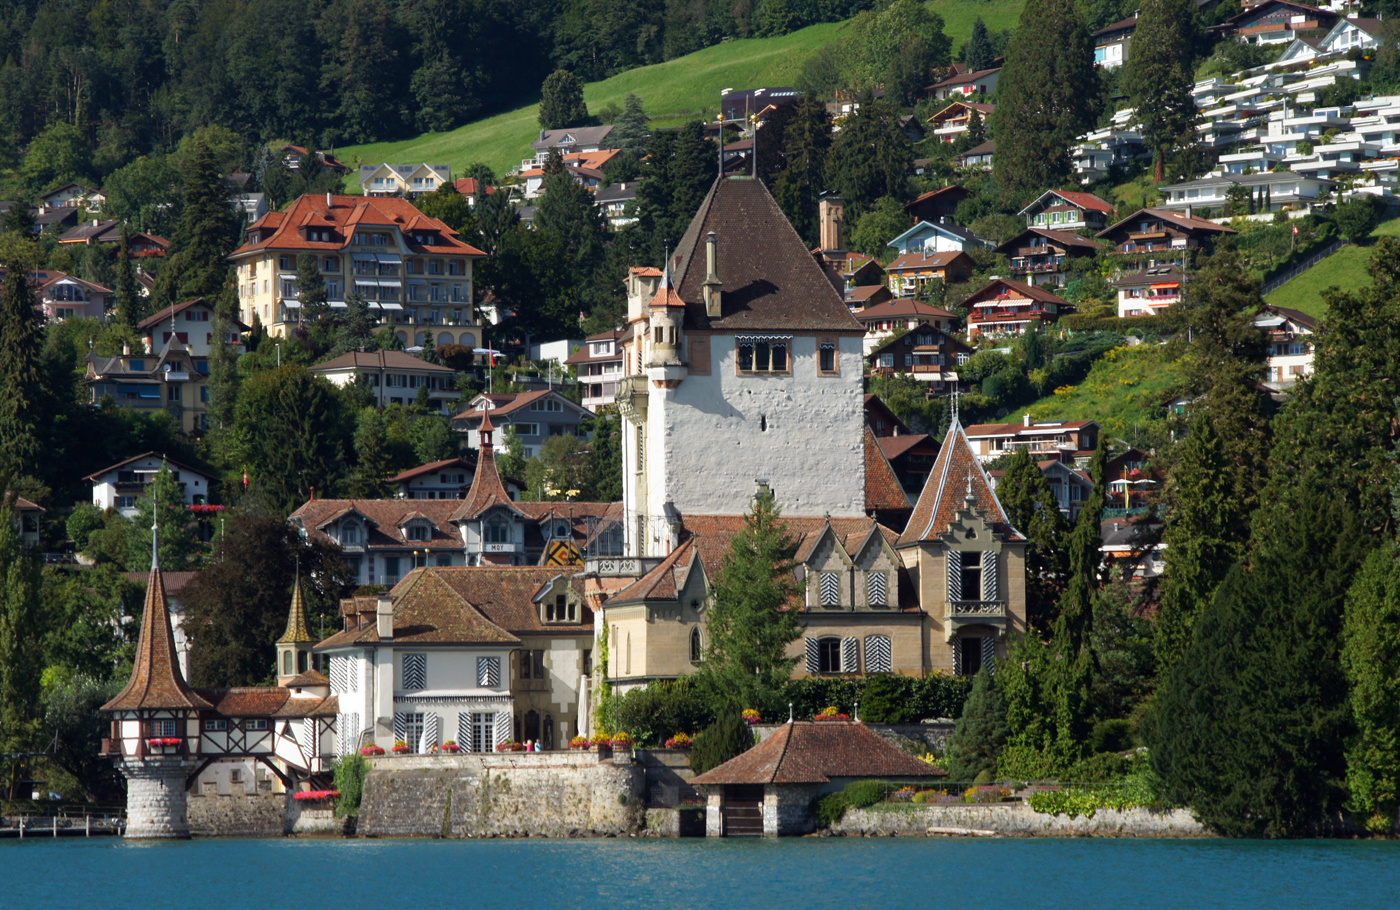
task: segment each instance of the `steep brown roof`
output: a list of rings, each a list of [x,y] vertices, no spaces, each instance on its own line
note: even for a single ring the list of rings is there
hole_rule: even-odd
[[[340,518],[353,513],[361,515],[367,522],[366,546],[375,547],[411,546],[416,549],[461,549],[462,541],[452,515],[461,503],[457,500],[370,499],[324,499],[305,502],[289,518],[302,526],[308,538],[327,541],[331,539],[324,529]],[[430,538],[425,541],[407,541],[402,527],[416,512],[432,523]]]
[[[513,503],[502,482],[496,464],[491,436],[494,429],[487,412],[483,412],[483,420],[480,429],[481,439],[476,470],[467,498],[453,513],[452,521],[476,520],[487,510],[498,505],[516,514],[524,515]]]
[[[1102,238],[1107,238],[1124,225],[1140,219],[1145,215],[1162,220],[1184,229],[1219,234],[1233,234],[1238,232],[1230,228],[1209,220],[1188,216],[1184,213],[1162,208],[1144,208],[1136,211],[1101,231],[1096,236]]]
[[[898,298],[868,307],[856,316],[859,321],[864,322],[900,317],[911,316],[927,319],[934,318],[954,321],[958,319],[957,315],[949,311],[913,298]]]
[[[693,779],[694,785],[827,783],[833,778],[925,778],[946,776],[946,772],[903,752],[874,733],[864,723],[832,721],[796,721],[785,725],[758,745],[737,757]]]
[[[1073,232],[1041,228],[1028,228],[1009,240],[994,248],[993,252],[1006,252],[1015,248],[1029,235],[1041,236],[1054,243],[1065,247],[1080,250],[1088,254],[1096,253],[1100,247],[1091,240]]]
[[[405,249],[412,255],[454,255],[484,258],[485,253],[459,239],[458,232],[439,220],[425,216],[408,200],[396,197],[372,197],[320,194],[306,194],[293,201],[284,212],[270,212],[249,227],[248,235],[250,239],[230,254],[230,258],[238,258],[262,250],[338,251],[350,247],[355,231],[361,227],[382,227],[400,230]],[[302,233],[303,228],[330,229],[332,240],[310,242]],[[414,239],[414,233],[424,234],[425,244]]]
[[[641,578],[614,593],[607,601],[609,606],[651,600],[674,600],[678,596],[677,571],[684,564],[688,572],[691,562],[697,557],[693,541],[684,541],[653,569]]]
[[[208,709],[211,704],[191,689],[181,675],[176,652],[161,571],[157,565],[153,567],[149,577],[141,627],[132,675],[124,689],[100,709],[106,711],[149,709]]]
[[[441,568],[414,569],[394,590],[394,642],[399,643],[518,643],[518,639],[482,612],[470,598],[466,598],[443,578]]]
[[[900,510],[909,508],[909,502],[895,473],[882,451],[881,445],[868,427],[865,430],[864,452],[865,462],[865,509],[870,510]]]
[[[1011,525],[999,501],[993,492],[988,478],[974,454],[959,422],[955,419],[950,427],[912,515],[898,543],[900,547],[933,540],[947,531],[965,505],[969,490],[977,508],[1003,539],[1024,540],[1024,536]]]
[[[899,256],[885,267],[886,272],[891,272],[909,268],[948,268],[961,258],[967,260],[968,265],[972,266],[972,260],[967,254],[961,251],[946,251],[927,255],[922,251],[903,254]]]
[[[437,472],[449,467],[459,467],[465,469],[472,469],[473,465],[464,458],[458,457],[428,463],[399,473],[386,479],[386,483],[403,483],[419,477]]]
[[[213,711],[228,717],[285,717],[290,718],[334,715],[338,713],[338,699],[334,696],[323,698],[293,697],[289,687],[233,687],[229,688],[203,688],[198,691],[212,704]]]
[[[215,312],[214,305],[201,296],[162,309],[153,315],[146,317],[137,324],[137,329],[143,331],[159,327],[169,322],[173,316],[195,306],[201,306]],[[250,327],[235,319],[230,319],[231,324],[243,331],[249,331]]]
[[[679,297],[686,304],[686,327],[727,331],[860,331],[843,300],[760,180],[732,177],[715,181],[674,252],[672,274]],[[716,236],[717,269],[722,285],[720,318],[711,319],[706,313],[701,290],[707,271],[705,237],[712,231]]]

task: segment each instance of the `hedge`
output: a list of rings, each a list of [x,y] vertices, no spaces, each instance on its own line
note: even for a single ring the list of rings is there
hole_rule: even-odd
[[[1171,321],[1165,315],[1155,315],[1130,317],[1074,315],[1060,317],[1057,326],[1079,332],[1108,331],[1141,336],[1146,333],[1162,334],[1172,331]]]

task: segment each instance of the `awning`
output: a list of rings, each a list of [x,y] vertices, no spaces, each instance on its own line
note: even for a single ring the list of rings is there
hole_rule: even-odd
[[[352,260],[359,262],[376,262],[377,258],[374,254],[364,253],[352,253]]]
[[[1169,283],[1152,284],[1149,288],[1153,290],[1168,289],[1176,289],[1180,287],[1180,282],[1171,282]]]
[[[399,303],[381,302],[380,305],[381,309],[386,310],[396,310],[401,311],[403,308]]]
[[[377,258],[380,263],[387,264],[393,264],[397,265],[402,263],[402,259],[398,254],[386,253],[377,254]]]
[[[338,309],[347,308],[347,304],[343,301],[329,301],[327,305],[331,308]]]
[[[378,280],[378,285],[381,287],[387,287],[398,288],[402,286],[402,282],[397,279],[386,279],[382,278]]]
[[[282,304],[285,308],[292,309],[299,309],[302,305],[297,301],[287,300],[283,299]]]

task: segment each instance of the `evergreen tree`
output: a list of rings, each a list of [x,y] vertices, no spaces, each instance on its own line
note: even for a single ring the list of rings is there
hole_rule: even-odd
[[[957,782],[970,782],[976,780],[984,771],[995,777],[997,773],[997,761],[1007,737],[1006,713],[1001,695],[985,665],[977,674],[962,713],[948,742],[945,755],[946,769],[951,780]]]
[[[714,722],[695,737],[690,756],[690,765],[695,774],[701,774],[746,752],[754,746],[754,733],[742,718],[741,709],[728,707],[719,711]]]
[[[161,566],[165,570],[182,570],[191,566],[200,547],[193,516],[168,466],[163,463],[161,469],[143,490],[136,503],[137,514],[128,529],[126,567],[129,572],[150,572],[151,566],[153,515],[158,522]]]
[[[1176,150],[1197,145],[1197,109],[1192,95],[1195,79],[1195,50],[1200,40],[1197,7],[1191,0],[1145,0],[1139,10],[1132,51],[1123,67],[1122,88],[1135,109],[1134,120],[1154,158],[1154,183],[1160,183],[1166,175],[1168,157]]]
[[[1400,548],[1388,541],[1368,556],[1346,596],[1341,659],[1347,678],[1350,705],[1358,733],[1348,746],[1346,754],[1348,805],[1375,833],[1390,833],[1395,825],[1400,798],[1400,692]]]
[[[794,545],[771,494],[762,490],[745,517],[745,527],[732,540],[714,584],[706,622],[707,637],[703,662],[697,674],[697,684],[713,706],[729,705],[729,714],[749,707],[775,717],[784,687],[797,660],[786,656],[787,646],[801,635],[796,613],[786,608],[799,591],[792,577]]]
[[[818,241],[817,205],[819,195],[826,188],[825,169],[832,138],[830,117],[822,103],[811,96],[804,96],[797,104],[789,108],[791,112],[784,128],[781,155],[781,168],[772,179],[771,188],[775,200],[804,241],[814,244]]]
[[[969,118],[967,128],[953,143],[953,154],[961,154],[982,144],[985,140],[985,129],[983,120],[980,112],[973,110]]]
[[[234,426],[240,378],[237,365],[239,355],[235,344],[229,341],[238,331],[236,323],[226,314],[237,306],[227,296],[227,291],[225,297],[216,304],[212,325],[213,344],[209,356],[209,399],[207,411],[211,429],[216,439],[222,441],[226,432]],[[250,337],[249,342],[250,351],[254,339]]]
[[[428,415],[414,422],[414,454],[419,464],[425,464],[457,457],[461,455],[461,437],[452,430],[450,418]]]
[[[1248,568],[1236,564],[1196,623],[1192,642],[1169,674],[1146,725],[1150,757],[1168,799],[1189,806],[1197,819],[1226,836],[1298,837],[1313,833],[1342,807],[1346,739],[1350,729],[1346,682],[1340,660],[1344,598],[1369,540],[1344,499],[1304,488],[1293,499],[1294,510],[1255,523],[1256,547]]]
[[[587,122],[589,115],[583,96],[583,85],[577,77],[566,70],[560,69],[552,73],[544,82],[541,89],[542,95],[539,107],[538,122],[542,130],[552,130],[582,125]]]
[[[378,350],[376,339],[376,323],[372,316],[367,302],[359,292],[352,288],[345,298],[346,307],[338,321],[336,338],[330,354],[334,356],[345,353]]]
[[[997,142],[994,169],[997,184],[1006,199],[1016,202],[1044,189],[1064,184],[1072,175],[1069,152],[1077,137],[1094,124],[1099,81],[1094,64],[1092,43],[1072,0],[1027,0],[998,83],[998,107],[994,126]]]
[[[171,244],[170,254],[162,266],[153,295],[156,309],[196,297],[215,298],[229,278],[226,256],[234,247],[237,234],[237,220],[229,204],[229,192],[214,151],[202,140],[196,139],[192,144],[185,173],[183,207]]]
[[[295,364],[285,363],[280,369],[268,370],[249,376],[242,385],[237,401],[238,460],[250,473],[252,490],[271,508],[285,515],[310,498],[314,489],[323,497],[330,495],[348,455],[350,428],[334,385]]]
[[[41,645],[45,624],[41,601],[41,563],[37,553],[30,552],[20,535],[20,519],[9,496],[0,497],[0,761],[7,772],[1,786],[9,799],[15,798],[24,759],[15,753],[27,752],[35,743],[40,712],[40,682],[43,650]],[[10,488],[8,475],[0,474],[0,492]]]
[[[8,268],[0,298],[0,387],[5,391],[0,397],[0,477],[17,478],[40,473],[36,460],[40,451],[41,402],[45,399],[40,369],[41,328],[27,274],[31,263],[24,260],[24,253],[16,245],[9,248],[17,251],[4,263]]]
[[[979,15],[974,23],[968,40],[962,49],[963,61],[968,72],[977,72],[991,69],[996,55],[985,24]]]
[[[611,137],[612,142],[625,154],[639,161],[644,154],[649,133],[649,120],[644,109],[642,99],[635,94],[629,92],[624,99],[623,111],[616,121]]]
[[[116,268],[115,297],[115,314],[120,322],[133,330],[143,317],[144,311],[130,256],[127,225],[122,223]]]
[[[883,102],[875,102],[868,93],[861,101],[857,112],[844,123],[832,142],[826,165],[828,187],[845,199],[847,215],[857,217],[880,197],[889,196],[901,201],[911,198],[910,175],[913,161],[912,145],[897,125],[897,111]]]
[[[369,406],[360,412],[354,436],[354,447],[356,458],[356,467],[350,483],[352,495],[356,498],[375,499],[388,497],[390,489],[384,480],[391,474],[389,446],[384,416],[375,408]]]
[[[1066,545],[1070,529],[1067,521],[1060,511],[1054,492],[1026,448],[1019,448],[1007,460],[996,494],[1013,526],[1026,536],[1028,543],[1026,559],[1026,604],[1028,625],[1043,635],[1050,634],[1056,603],[1064,590],[1069,569]]]
[[[560,239],[575,269],[584,274],[588,273],[601,258],[604,239],[604,228],[600,208],[594,205],[592,195],[562,164],[556,151],[552,150],[546,165],[541,197],[537,200],[534,226],[537,231],[552,234]]]
[[[320,322],[329,311],[326,284],[319,267],[318,257],[314,253],[304,252],[297,256],[296,282],[298,298],[303,318],[311,323]]]

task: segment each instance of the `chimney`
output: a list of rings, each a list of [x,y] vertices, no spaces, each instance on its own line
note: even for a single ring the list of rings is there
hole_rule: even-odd
[[[714,231],[709,231],[705,237],[706,248],[707,274],[702,287],[707,316],[711,318],[720,318],[722,314],[721,303],[722,284],[717,273],[717,238]]]
[[[326,196],[326,200],[328,209],[333,207],[332,197],[332,193],[329,191],[327,191]]]
[[[131,352],[130,348],[130,344],[127,342],[123,342],[123,356],[129,356]]]
[[[393,640],[393,600],[387,595],[380,595],[377,601],[376,620],[376,630],[379,640],[384,641]]]
[[[1032,426],[1032,416],[1028,411],[1023,417],[1023,426],[1028,427]]]
[[[819,201],[819,235],[820,247],[823,252],[844,250],[842,231],[842,224],[844,209],[844,201],[838,196],[824,196]]]
[[[1185,216],[1189,219],[1193,217],[1194,205],[1188,205],[1185,212]]]

